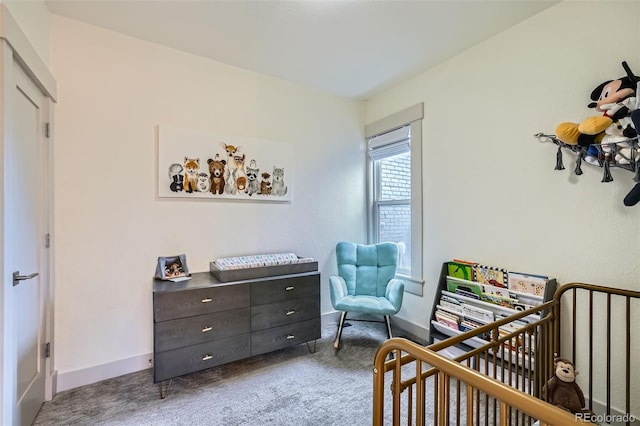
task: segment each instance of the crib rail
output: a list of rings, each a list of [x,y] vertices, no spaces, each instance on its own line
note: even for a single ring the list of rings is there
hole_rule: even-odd
[[[556,293],[554,299],[537,307],[433,344],[425,348],[404,339],[391,339],[381,345],[376,354],[374,370],[373,425],[391,424],[426,425],[521,425],[548,424],[559,425],[581,423],[585,416],[575,416],[542,401],[543,386],[552,375],[554,354],[559,354],[574,361],[581,374],[578,381],[588,400],[588,407],[606,420],[614,416],[621,420],[618,424],[635,425],[632,413],[638,413],[637,398],[630,398],[640,392],[640,369],[638,351],[640,339],[632,335],[631,324],[640,320],[640,292],[616,289],[579,283],[563,285]],[[543,313],[539,320],[514,328],[511,333],[498,332],[518,320],[526,320],[539,311]],[[475,338],[475,346],[457,357],[446,352],[465,342],[469,343]],[[390,352],[396,355],[392,361],[384,361]],[[478,338],[486,339],[486,344],[477,346]],[[386,380],[391,386],[385,389]]]

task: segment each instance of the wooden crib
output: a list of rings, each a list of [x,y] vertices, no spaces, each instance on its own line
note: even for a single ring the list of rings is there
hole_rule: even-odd
[[[401,338],[389,339],[378,348],[374,361],[373,425],[415,425],[562,425],[583,423],[589,420],[603,424],[636,425],[640,424],[640,316],[640,292],[573,282],[559,288],[550,302],[425,347]],[[573,361],[580,373],[577,380],[587,401],[585,406],[596,414],[575,415],[542,401],[544,386],[553,375],[554,353]],[[498,328],[537,312],[541,312],[540,319],[507,334],[497,332]],[[464,341],[487,333],[493,336],[490,342],[477,348],[465,347]],[[451,349],[460,345],[469,349],[458,356],[447,356]]]

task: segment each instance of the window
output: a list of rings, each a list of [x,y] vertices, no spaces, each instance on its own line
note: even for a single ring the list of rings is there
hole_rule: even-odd
[[[411,271],[411,163],[410,140],[410,125],[395,131],[373,138],[369,140],[369,154],[370,168],[372,172],[371,181],[372,190],[371,197],[372,204],[371,209],[372,241],[377,242],[391,241],[397,243],[399,248],[399,262],[398,269],[401,274],[410,275]]]
[[[407,291],[422,295],[422,243],[421,132],[422,104],[412,110],[413,114],[419,109],[419,120],[404,121],[399,127],[397,123],[391,129],[371,135],[369,130],[391,125],[389,118],[367,126],[368,175],[369,227],[369,238],[371,243],[390,241],[398,244],[399,250],[398,275],[405,279]]]

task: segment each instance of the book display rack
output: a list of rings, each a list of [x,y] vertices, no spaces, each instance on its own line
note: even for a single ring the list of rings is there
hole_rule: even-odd
[[[455,260],[443,263],[439,280],[438,289],[431,316],[430,333],[431,342],[460,334],[509,316],[535,307],[551,299],[556,289],[557,284],[555,279],[545,276],[509,271],[503,268],[490,266],[468,261]],[[524,326],[540,319],[540,312],[510,322],[506,325],[498,328],[499,336],[506,336]],[[485,335],[478,335],[464,341],[464,345],[474,348],[480,347],[488,343],[495,336]],[[517,359],[520,353],[529,353],[513,346],[513,354]]]

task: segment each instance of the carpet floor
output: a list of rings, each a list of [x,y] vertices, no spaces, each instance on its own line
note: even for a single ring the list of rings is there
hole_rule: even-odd
[[[315,353],[311,353],[305,344],[213,368],[173,379],[167,399],[160,399],[158,385],[153,383],[152,370],[148,369],[59,393],[42,407],[33,425],[225,425],[370,425],[372,421],[373,363],[376,349],[386,338],[385,326],[381,323],[352,322],[353,326],[344,328],[341,349],[336,355],[332,344],[336,325],[322,328],[322,338],[318,340]],[[394,335],[403,336],[402,330],[394,330]]]

